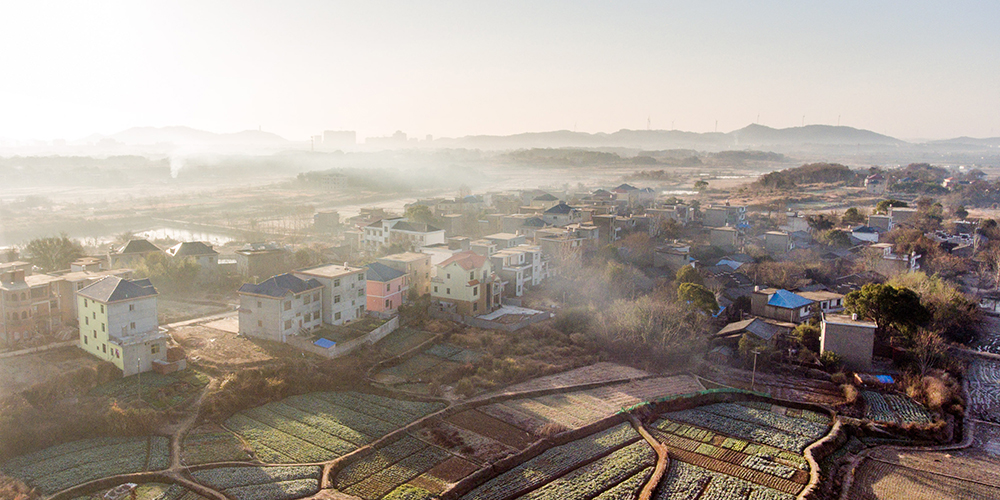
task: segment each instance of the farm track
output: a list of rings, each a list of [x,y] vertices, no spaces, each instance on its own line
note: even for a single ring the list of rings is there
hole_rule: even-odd
[[[650,500],[656,488],[669,467],[670,463],[669,452],[667,447],[656,439],[634,415],[628,414],[629,420],[635,429],[654,450],[657,456],[656,466],[653,473],[641,490],[637,500]]]

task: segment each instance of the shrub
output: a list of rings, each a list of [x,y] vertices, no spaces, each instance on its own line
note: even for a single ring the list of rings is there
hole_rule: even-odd
[[[841,387],[845,400],[848,405],[854,405],[860,402],[858,398],[859,394],[858,388],[851,384],[842,384]]]
[[[840,367],[842,363],[842,359],[840,355],[832,351],[826,351],[821,354],[820,359],[821,364],[828,370],[832,370]]]

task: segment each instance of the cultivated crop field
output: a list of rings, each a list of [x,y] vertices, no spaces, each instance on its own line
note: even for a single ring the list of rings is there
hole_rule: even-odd
[[[354,392],[326,392],[297,396],[238,413],[226,421],[225,426],[242,437],[252,448],[258,459],[268,463],[313,463],[325,461],[341,456],[421,417],[443,408],[443,404],[408,401]]]
[[[242,442],[232,433],[214,425],[206,425],[195,429],[186,435],[182,445],[181,457],[184,464],[191,465],[229,461],[246,461],[251,458],[244,448]]]
[[[657,500],[793,500],[796,496],[731,476],[677,460],[672,460],[669,471],[662,479],[652,497]]]
[[[808,481],[808,463],[802,455],[802,449],[826,434],[831,423],[828,417],[814,412],[787,408],[760,402],[711,404],[692,409],[666,413],[653,425],[662,442],[668,446],[672,461],[671,472],[674,478],[661,486],[661,498],[668,491],[679,498],[700,498],[694,493],[703,491],[701,498],[731,498],[725,492],[730,492],[735,498],[782,498],[799,493]],[[688,465],[696,468],[680,466],[676,472],[673,468],[675,463]]]
[[[377,343],[376,347],[382,349],[388,356],[397,356],[433,338],[433,333],[402,327],[391,333]]]
[[[135,400],[141,391],[142,400],[152,407],[160,410],[173,407],[189,399],[208,383],[208,376],[191,369],[187,369],[175,373],[164,375],[154,372],[150,372],[118,379],[94,388],[91,392],[92,395],[111,397],[120,401],[128,401]]]
[[[290,500],[314,494],[319,490],[320,467],[249,467],[228,467],[200,470],[192,473],[193,478],[200,483],[222,492],[237,500]]]
[[[135,500],[201,500],[205,498],[181,486],[174,484],[150,483],[139,484],[135,491]],[[89,500],[99,498],[95,495],[91,496],[81,497],[75,500]]]
[[[149,437],[122,437],[89,439],[56,446],[9,460],[0,467],[4,473],[21,480],[45,493],[54,493],[64,489],[104,477],[136,472],[166,469],[170,464],[168,438],[153,436]]]
[[[611,428],[563,445],[554,447],[475,488],[463,497],[464,500],[505,500],[522,497],[529,498],[591,498],[633,478],[637,473],[654,464],[655,454],[650,446],[627,424],[620,424]]]
[[[893,422],[901,424],[910,423],[926,424],[931,422],[935,419],[925,408],[906,396],[896,394],[871,391],[862,391],[862,395],[866,403],[866,409],[865,418],[878,422]]]
[[[397,365],[386,368],[377,373],[374,378],[380,383],[397,386],[404,383],[427,382],[462,366],[467,363],[475,362],[482,357],[482,353],[462,348],[446,343],[433,345]]]
[[[970,407],[970,414],[976,418],[1000,424],[1000,363],[991,360],[979,359],[974,359],[971,363],[966,375],[969,381]]]
[[[954,476],[952,471],[945,475],[865,458],[858,467],[850,491],[849,498],[859,500],[888,500],[892,499],[923,500],[958,499],[989,499],[1000,498],[1000,487],[990,486],[986,484],[961,479]]]
[[[567,388],[586,384],[636,379],[650,376],[650,373],[630,367],[608,362],[600,362],[591,365],[548,376],[536,378],[525,382],[506,387],[501,392],[518,392]]]
[[[423,485],[442,491],[446,485],[446,480],[425,473],[448,460],[453,456],[444,450],[408,435],[404,436],[394,442],[369,454],[347,466],[337,474],[335,482],[337,489],[347,494],[357,496],[367,500],[378,500],[404,484],[419,477]]]

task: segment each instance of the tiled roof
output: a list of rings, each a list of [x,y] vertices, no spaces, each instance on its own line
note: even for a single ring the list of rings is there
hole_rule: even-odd
[[[571,213],[572,209],[570,206],[563,202],[560,203],[544,211],[545,214],[567,214]]]
[[[454,263],[458,263],[460,267],[466,270],[472,270],[481,268],[487,260],[487,258],[471,251],[467,251],[456,254],[439,264],[439,267],[443,268]]]
[[[541,195],[533,198],[536,201],[556,201],[559,199],[558,198],[548,193],[545,193]]]
[[[119,249],[118,253],[123,254],[156,252],[162,251],[160,249],[145,239],[136,239],[128,241],[128,243]]]
[[[283,297],[289,294],[296,294],[315,289],[322,288],[323,285],[315,279],[303,280],[289,273],[275,276],[259,284],[252,284],[248,283],[244,284],[240,287],[239,292],[266,296],[278,298]]]
[[[192,242],[182,242],[168,249],[167,253],[172,256],[177,257],[193,256],[218,255],[218,252],[211,248],[212,247],[201,241],[196,241]]]
[[[108,276],[78,291],[78,294],[97,301],[107,303],[156,295],[159,294],[148,279],[132,281],[115,276]]]
[[[439,228],[423,223],[402,221],[395,224],[392,228],[392,230],[397,230],[417,232],[421,232],[423,233],[441,231]]]
[[[380,263],[375,263],[367,264],[366,277],[367,281],[388,282],[397,279],[407,274]]]

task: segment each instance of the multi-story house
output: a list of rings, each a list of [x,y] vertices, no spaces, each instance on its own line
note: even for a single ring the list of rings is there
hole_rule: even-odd
[[[273,276],[287,272],[290,253],[287,249],[275,243],[251,243],[236,251],[235,255],[236,265],[238,273],[247,278],[262,278],[266,276]]]
[[[802,323],[814,315],[813,305],[814,301],[789,291],[781,289],[768,288],[754,290],[751,296],[751,313],[756,316],[792,323]]]
[[[526,243],[526,236],[522,234],[521,235],[510,233],[495,233],[483,237],[483,239],[488,240],[496,244],[496,247],[501,250],[507,248],[515,247]]]
[[[218,269],[218,252],[214,250],[212,246],[204,242],[198,241],[193,242],[182,242],[166,250],[167,255],[173,258],[182,259],[189,259],[198,264],[203,272],[210,272]]]
[[[77,300],[75,296],[76,292],[97,281],[109,276],[115,276],[128,280],[132,279],[133,270],[128,268],[118,268],[120,269],[93,271],[81,270],[58,275],[58,280],[50,283],[59,299],[59,321],[64,324],[75,324],[79,317]]]
[[[315,279],[323,286],[322,295],[322,308],[323,322],[332,325],[337,325],[363,317],[367,306],[367,288],[364,268],[351,267],[345,265],[323,265],[311,268],[295,271],[294,275],[304,280]]]
[[[157,254],[161,254],[162,250],[145,239],[134,239],[118,249],[108,253],[108,260],[111,268],[128,267],[133,267],[151,255]]]
[[[127,376],[151,370],[156,361],[165,360],[167,356],[167,335],[159,331],[157,315],[157,292],[148,279],[132,281],[115,276],[108,276],[77,291],[76,295],[80,336],[79,347],[98,358],[113,363]]]
[[[15,261],[0,267],[0,328],[0,344],[9,345],[15,342],[32,338],[37,335],[50,333],[62,322],[59,312],[60,302],[54,285],[60,278],[47,275],[27,275],[25,268]]]
[[[745,223],[747,206],[713,205],[702,210],[702,224],[706,227],[738,227]]]
[[[431,296],[438,308],[443,311],[474,316],[486,314],[501,307],[503,286],[500,278],[494,271],[489,258],[471,251],[459,253],[437,265],[435,275],[432,279]]]
[[[376,262],[366,266],[366,280],[367,310],[386,313],[394,312],[405,302],[408,291],[408,274],[380,263]]]
[[[584,222],[584,217],[583,212],[579,209],[571,207],[563,202],[545,210],[541,215],[542,220],[547,224],[559,227],[563,227],[573,223],[579,223]]]
[[[421,247],[439,243],[444,243],[446,239],[444,230],[427,224],[407,221],[399,221],[390,228],[388,234],[388,241],[390,245],[400,245],[409,252]]]
[[[270,278],[259,284],[243,284],[238,291],[240,299],[239,318],[239,334],[279,342],[285,342],[288,336],[312,331],[322,326],[323,284],[315,279],[304,279],[291,274],[283,274]]]
[[[510,295],[520,297],[529,288],[539,285],[548,275],[548,260],[543,258],[543,254],[540,246],[520,245],[515,247],[502,249],[489,256],[494,269],[504,282],[504,289]]]
[[[407,252],[378,258],[377,262],[407,274],[409,278],[408,283],[410,288],[415,290],[418,295],[430,294],[430,281],[432,269],[431,259],[431,255],[425,253]]]

